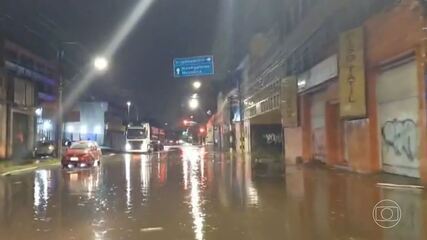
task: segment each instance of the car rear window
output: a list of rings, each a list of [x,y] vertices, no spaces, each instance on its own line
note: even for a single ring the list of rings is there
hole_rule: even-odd
[[[86,149],[90,147],[91,146],[87,143],[76,143],[72,144],[70,148],[73,149]]]

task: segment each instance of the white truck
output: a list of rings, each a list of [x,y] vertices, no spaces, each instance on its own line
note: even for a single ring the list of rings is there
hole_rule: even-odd
[[[128,125],[126,132],[126,136],[125,151],[132,153],[147,153],[156,151],[160,151],[164,149],[165,131],[162,129],[151,126],[149,123],[144,123],[137,125]]]

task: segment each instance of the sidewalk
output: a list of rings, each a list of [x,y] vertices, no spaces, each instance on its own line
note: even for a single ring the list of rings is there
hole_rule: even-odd
[[[384,172],[370,173],[360,173],[347,170],[340,167],[332,166],[328,166],[322,163],[316,162],[308,162],[310,163],[305,163],[293,165],[289,165],[285,166],[289,169],[296,168],[301,168],[305,169],[325,171],[338,175],[349,175],[368,180],[374,183],[379,187],[390,188],[407,188],[407,187],[411,188],[415,187],[420,189],[424,187],[420,179],[416,178],[398,175],[388,173]]]
[[[60,164],[59,160],[54,158],[50,158],[48,159],[41,159],[43,160],[37,159],[31,160],[24,163],[19,163],[9,160],[2,160],[0,163],[0,175],[3,176],[12,175],[17,173],[21,173],[26,171],[30,171],[39,168],[51,166],[56,166]]]
[[[397,175],[389,173],[384,172],[370,173],[362,173],[354,172],[338,166],[332,166],[326,165],[317,161],[311,161],[313,162],[308,162],[292,164],[284,164],[284,176],[286,177],[287,174],[291,174],[296,171],[307,170],[322,171],[337,175],[347,175],[355,177],[360,179],[364,179],[376,184],[378,187],[387,188],[412,188],[425,189],[427,186],[423,185],[420,179],[406,176]],[[215,152],[232,155],[235,157],[242,157],[255,161],[255,158],[248,153],[244,153],[237,151],[228,151],[212,150]]]

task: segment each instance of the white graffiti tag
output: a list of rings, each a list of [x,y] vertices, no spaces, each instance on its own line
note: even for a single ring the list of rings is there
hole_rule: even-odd
[[[411,119],[400,120],[394,119],[395,120],[385,122],[382,128],[382,132],[383,144],[387,146],[392,148],[397,156],[406,156],[408,160],[413,161],[417,158],[417,128],[415,122]]]
[[[280,134],[276,134],[273,133],[269,134],[265,134],[264,137],[266,140],[267,144],[278,144],[282,143],[282,139]]]

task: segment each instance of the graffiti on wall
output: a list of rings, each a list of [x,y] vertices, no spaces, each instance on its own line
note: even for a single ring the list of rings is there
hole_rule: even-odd
[[[282,142],[282,138],[281,134],[271,133],[267,133],[269,134],[264,134],[263,137],[266,141],[266,143],[270,145],[273,144],[281,144]]]
[[[317,128],[313,130],[313,137],[312,135],[313,143],[314,157],[319,160],[324,160],[324,159],[326,155],[325,136],[325,128]]]
[[[418,140],[417,135],[417,127],[415,121],[411,119],[400,120],[394,119],[395,120],[388,121],[384,123],[381,130],[383,141],[383,145],[387,147],[392,149],[396,155],[400,157],[404,156],[410,161],[414,161],[417,157]]]
[[[283,143],[282,136],[282,124],[272,124],[270,125],[251,125],[249,131],[251,137],[249,141],[250,145],[250,149],[253,156],[260,157],[281,157],[282,153],[282,141]]]

